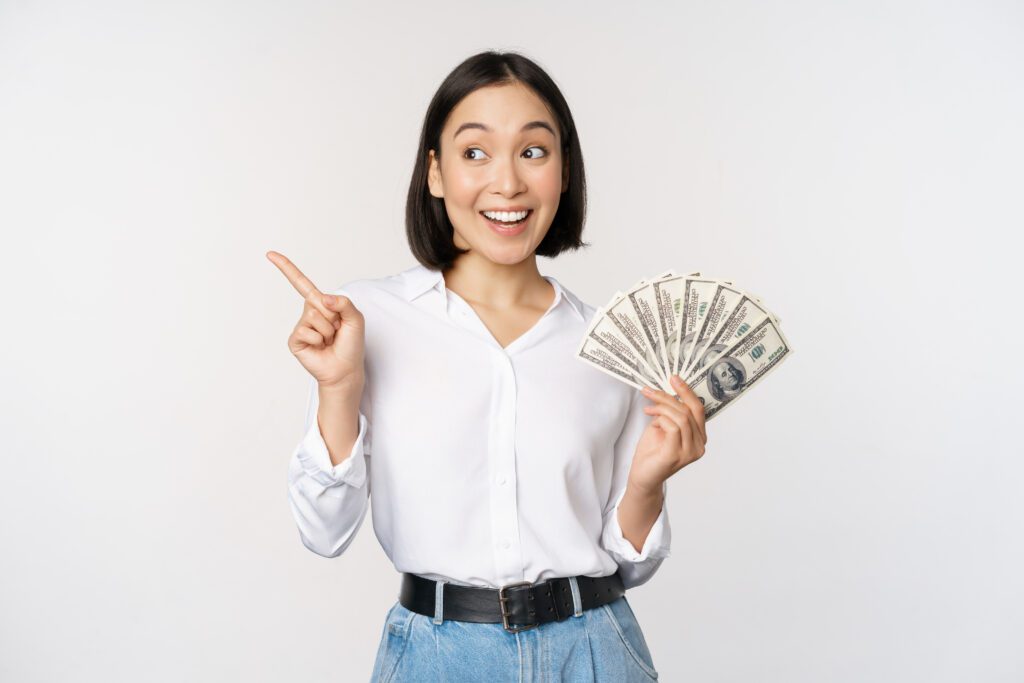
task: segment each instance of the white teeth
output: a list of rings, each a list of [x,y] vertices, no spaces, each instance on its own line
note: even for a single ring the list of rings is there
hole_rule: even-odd
[[[528,211],[510,212],[498,212],[484,211],[483,214],[487,217],[493,220],[497,220],[505,222],[510,222],[522,220],[527,216]]]

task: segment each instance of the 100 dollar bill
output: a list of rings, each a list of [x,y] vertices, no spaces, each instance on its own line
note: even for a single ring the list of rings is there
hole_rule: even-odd
[[[727,407],[792,354],[792,349],[774,320],[768,316],[730,347],[725,350],[706,366],[688,379],[687,383],[704,405],[706,422]]]

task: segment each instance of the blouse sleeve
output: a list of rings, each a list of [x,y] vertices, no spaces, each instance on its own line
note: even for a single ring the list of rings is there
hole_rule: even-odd
[[[618,521],[618,506],[624,495],[635,448],[651,417],[644,412],[644,395],[634,389],[630,404],[629,412],[623,428],[614,446],[614,457],[610,506],[604,512],[601,545],[616,560],[626,589],[644,584],[653,576],[665,558],[670,556],[671,532],[667,509],[667,495],[660,513],[653,525],[640,552],[624,537]],[[667,480],[663,485],[663,494],[667,494]]]
[[[363,412],[359,411],[359,431],[349,456],[338,465],[332,465],[318,422],[319,393],[316,379],[310,378],[311,382],[305,422],[304,436],[293,452],[288,465],[288,501],[303,544],[314,553],[326,557],[336,557],[342,554],[351,543],[359,529],[367,512],[370,491],[369,474],[370,464],[369,423]]]

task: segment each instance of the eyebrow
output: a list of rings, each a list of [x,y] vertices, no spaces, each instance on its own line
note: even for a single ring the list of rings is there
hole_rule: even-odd
[[[483,123],[475,122],[468,122],[461,124],[454,134],[453,139],[459,135],[463,130],[470,129],[479,129],[489,133],[493,131]],[[556,135],[554,130],[546,121],[536,120],[527,123],[521,128],[520,132],[541,128],[548,130],[554,136]]]

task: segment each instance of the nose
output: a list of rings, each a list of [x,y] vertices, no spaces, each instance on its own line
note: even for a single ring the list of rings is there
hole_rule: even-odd
[[[497,192],[506,197],[512,197],[526,190],[525,183],[521,175],[515,159],[511,159],[505,158],[492,166],[495,170],[495,175],[492,181],[492,185]]]

